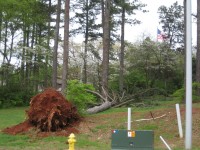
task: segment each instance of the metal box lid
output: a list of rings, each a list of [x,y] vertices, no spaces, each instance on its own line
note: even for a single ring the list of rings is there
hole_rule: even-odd
[[[130,130],[113,130],[112,133],[112,139],[111,146],[112,150],[153,150],[154,144],[154,132],[150,130],[132,131],[134,130],[128,131]]]

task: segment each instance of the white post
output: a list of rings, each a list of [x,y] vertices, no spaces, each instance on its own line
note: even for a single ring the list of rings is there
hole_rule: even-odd
[[[187,150],[191,150],[192,148],[192,36],[191,19],[191,0],[186,0],[186,115],[185,132],[185,149]]]
[[[162,137],[161,135],[160,138],[165,145],[168,149],[168,150],[172,150],[171,149],[170,147]]]
[[[127,126],[128,130],[131,130],[131,108],[128,108],[128,119]]]
[[[183,133],[181,120],[180,109],[179,104],[176,104],[176,108],[177,118],[178,124],[179,134],[180,138],[183,138]]]

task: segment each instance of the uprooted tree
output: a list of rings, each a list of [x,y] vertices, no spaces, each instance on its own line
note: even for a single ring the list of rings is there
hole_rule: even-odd
[[[119,99],[119,96],[115,96],[117,95],[113,93],[113,94],[112,98],[104,89],[103,87],[102,89],[103,91],[105,96],[103,96],[99,93],[94,91],[89,90],[85,90],[87,91],[94,94],[99,96],[101,100],[101,104],[97,106],[92,107],[92,108],[87,109],[87,113],[91,114],[100,112],[110,108],[114,105],[116,104],[123,99],[124,93],[123,94],[121,98],[120,99],[120,100]]]
[[[85,90],[96,95],[100,97],[101,101],[101,104],[88,109],[87,108],[87,113],[92,114],[100,112],[108,109],[112,107],[120,107],[128,104],[132,102],[140,97],[141,97],[146,94],[153,92],[155,92],[155,91],[161,94],[162,95],[166,95],[166,92],[161,90],[162,89],[155,88],[151,88],[141,92],[138,92],[133,95],[125,95],[125,92],[122,93],[122,95],[117,94],[113,92],[111,92],[112,94],[107,93],[102,87],[102,91],[103,90],[105,96],[103,96],[99,93],[94,91],[89,90]]]
[[[30,108],[27,112],[29,120],[31,123],[42,131],[54,131],[65,128],[65,127],[69,126],[76,121],[80,119],[80,116],[78,115],[76,107],[71,104],[70,102],[66,101],[62,94],[53,89],[47,89],[42,93],[37,95],[31,99],[30,104]]]
[[[3,131],[7,133],[15,134],[26,131],[26,127],[34,127],[38,129],[42,132],[53,132],[67,129],[68,127],[72,127],[79,122],[81,118],[77,111],[76,107],[70,102],[65,99],[62,94],[54,89],[49,88],[51,89],[47,89],[43,92],[33,97],[30,102],[30,108],[26,111],[28,118],[26,121],[18,125],[8,128],[7,128]]]

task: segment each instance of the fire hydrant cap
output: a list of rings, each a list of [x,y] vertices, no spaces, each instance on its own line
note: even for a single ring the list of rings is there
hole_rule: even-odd
[[[70,138],[75,138],[75,136],[72,132],[69,137]]]

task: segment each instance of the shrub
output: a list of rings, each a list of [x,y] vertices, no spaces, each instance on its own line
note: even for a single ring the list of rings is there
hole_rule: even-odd
[[[86,89],[94,91],[94,87],[90,84],[86,84],[82,83],[77,80],[70,80],[68,84],[67,90],[66,93],[66,98],[74,104],[77,108],[80,113],[83,113],[88,106],[95,103],[97,99],[96,98],[94,95],[86,91]]]
[[[180,103],[184,102],[185,93],[185,89],[183,88],[180,89],[174,92],[172,96],[173,96],[173,100],[174,100]],[[195,102],[200,102],[200,96],[198,95],[198,91],[200,88],[200,84],[195,82],[192,84],[192,101]]]
[[[12,85],[6,86],[0,86],[0,108],[4,108],[16,106],[28,106],[29,104],[30,99],[34,94],[34,92],[28,89],[26,89],[20,86],[20,83],[13,83]]]

